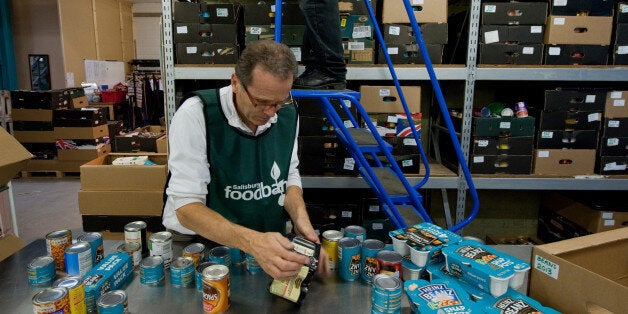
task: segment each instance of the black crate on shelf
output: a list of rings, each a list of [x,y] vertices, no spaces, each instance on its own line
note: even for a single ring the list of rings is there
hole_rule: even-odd
[[[13,124],[13,129],[16,131],[52,131],[54,130],[54,126],[52,122],[38,121],[14,121]]]
[[[537,148],[542,149],[596,149],[598,144],[599,132],[598,130],[540,130],[537,142]]]
[[[597,112],[581,111],[543,111],[541,114],[540,129],[543,130],[600,130],[602,115],[602,111]]]
[[[489,44],[480,44],[480,64],[507,64],[530,65],[538,65],[542,64],[543,56],[543,44],[514,44],[493,43]]]
[[[481,137],[475,136],[472,141],[472,151],[474,155],[533,155],[534,136],[509,137]]]
[[[628,118],[604,118],[603,136],[608,137],[628,137]]]
[[[605,107],[607,91],[606,89],[585,89],[581,88],[577,89],[568,89],[558,88],[560,89],[548,90],[545,91],[544,102],[544,111],[587,111],[596,112],[603,111]]]
[[[507,174],[528,174],[532,173],[532,163],[533,159],[532,155],[472,155],[469,159],[469,168],[471,173],[478,174],[496,174],[500,173]]]
[[[608,62],[609,50],[610,46],[596,45],[584,45],[552,44],[545,44],[544,60],[544,64],[549,65],[606,65]]]
[[[102,125],[107,123],[107,116],[108,108],[84,108],[80,109],[56,110],[53,111],[53,125],[57,127],[93,127]]]
[[[567,16],[576,16],[580,15],[595,16],[613,16],[614,5],[615,1],[609,0],[570,0],[568,1],[552,1],[550,11],[552,15]]]
[[[628,156],[628,137],[603,137],[600,142],[599,155],[604,156]]]
[[[481,23],[485,25],[491,24],[512,25],[545,25],[548,9],[547,3],[543,2],[488,2],[482,4]],[[517,12],[520,14],[512,14],[512,12]]]
[[[487,44],[499,43],[506,44],[543,44],[544,29],[544,25],[482,25],[480,33],[482,34],[482,43]],[[540,53],[542,56],[542,50]]]
[[[599,159],[599,165],[598,163],[599,168],[596,173],[607,175],[628,175],[628,156],[600,156]]]
[[[58,89],[60,90],[38,91],[30,91],[22,90],[10,91],[12,108],[19,109],[68,109],[70,105],[69,91]]]
[[[55,143],[20,143],[34,156],[33,159],[46,159],[48,160],[55,159],[57,155],[57,151]]]

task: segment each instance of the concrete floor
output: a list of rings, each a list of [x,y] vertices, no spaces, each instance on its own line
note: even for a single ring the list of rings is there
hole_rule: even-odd
[[[73,231],[73,238],[82,233],[82,222],[78,207],[78,192],[80,188],[80,177],[67,177],[65,178],[21,178],[12,180],[13,192],[19,237],[27,244],[37,239],[44,238],[47,233],[61,229],[69,229]]]

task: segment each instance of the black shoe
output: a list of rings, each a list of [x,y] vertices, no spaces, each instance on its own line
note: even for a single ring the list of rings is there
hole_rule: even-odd
[[[334,90],[342,90],[346,89],[346,80],[335,78],[328,75],[319,70],[315,69],[310,71],[306,71],[293,82],[293,89],[311,89]]]

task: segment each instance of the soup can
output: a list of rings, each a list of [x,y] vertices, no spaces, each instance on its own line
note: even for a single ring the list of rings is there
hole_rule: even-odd
[[[340,278],[347,281],[353,281],[360,277],[361,244],[359,239],[343,237],[338,242],[337,254],[339,258],[338,267],[338,273]]]
[[[402,274],[402,261],[403,257],[398,253],[394,251],[384,250],[378,252],[376,256],[378,264],[376,274],[386,274],[390,275],[394,277],[401,278]]]
[[[85,242],[76,242],[66,247],[64,255],[65,263],[65,270],[68,275],[73,276],[84,276],[92,267],[92,262],[91,249],[89,243]]]
[[[140,244],[132,242],[122,242],[117,248],[117,252],[123,252],[128,254],[131,256],[132,264],[134,269],[138,267],[142,259]]]
[[[219,246],[212,248],[209,252],[208,256],[208,260],[217,264],[219,264],[224,265],[228,267],[231,266],[231,251],[229,247],[225,246]]]
[[[55,263],[54,259],[50,256],[47,255],[34,258],[27,266],[28,277],[28,281],[30,285],[35,286],[50,286],[53,282],[56,275]]]
[[[136,221],[128,223],[124,226],[124,232],[125,242],[130,243],[138,243],[140,246],[140,251],[143,258],[149,255],[148,241],[147,236],[147,226],[146,222],[142,221]]]
[[[195,267],[197,266],[199,262],[203,261],[205,256],[205,252],[206,248],[204,244],[200,243],[193,243],[188,245],[183,249],[182,256],[186,257],[190,257],[194,262]]]
[[[356,225],[350,225],[344,228],[344,237],[355,238],[359,240],[360,242],[364,242],[366,239],[366,230],[364,227]]]
[[[92,255],[92,265],[98,264],[104,257],[104,248],[102,234],[98,232],[89,232],[79,236],[76,241],[81,241],[89,243],[91,249]]]
[[[399,312],[401,308],[401,303],[403,287],[402,282],[398,277],[396,277],[384,274],[378,274],[373,277],[371,295],[372,293],[372,304],[373,310],[382,313],[392,313]]]
[[[202,262],[201,262],[195,267],[196,281],[196,287],[198,291],[202,291],[203,289],[203,273],[204,269],[212,265],[216,265],[218,264],[212,262],[206,261]]]
[[[70,309],[68,292],[67,288],[63,287],[50,287],[42,290],[34,295],[32,299],[33,309],[33,314],[65,313],[70,313]]]
[[[105,293],[100,296],[97,301],[98,314],[122,314],[127,312],[128,306],[128,301],[126,292],[123,290],[113,290]]]
[[[189,287],[194,285],[195,277],[195,271],[194,262],[191,258],[187,257],[178,257],[171,262],[170,269],[170,276],[171,284],[175,286],[184,287]]]
[[[65,256],[64,256],[66,247],[72,244],[72,232],[68,229],[63,229],[48,233],[45,237],[46,241],[46,245],[47,253],[54,258],[55,262],[55,268],[58,270],[65,271]]]
[[[360,265],[361,273],[361,278],[366,281],[371,282],[377,271],[378,266],[377,255],[378,252],[384,249],[385,245],[382,241],[375,239],[367,239],[362,243],[361,252],[361,261]]]
[[[140,283],[148,285],[158,285],[164,280],[165,276],[164,272],[163,259],[159,256],[149,256],[141,260],[139,265],[140,271]]]
[[[85,292],[83,278],[76,276],[70,276],[66,277],[63,277],[57,280],[53,283],[53,287],[65,287],[68,291],[69,300],[70,308],[71,313],[86,313]]]
[[[225,312],[230,307],[230,292],[229,287],[230,283],[229,268],[224,265],[211,265],[203,270],[203,309],[205,313],[218,313]]]
[[[171,232],[166,231],[163,231],[152,234],[149,239],[149,248],[151,256],[161,256],[163,260],[164,264],[164,269],[169,268],[173,258],[172,247],[172,242],[173,236]]]
[[[328,230],[323,232],[322,237],[322,245],[323,249],[327,252],[328,256],[330,270],[335,271],[337,267],[339,257],[338,254],[338,242],[343,236],[342,232],[335,230]]]

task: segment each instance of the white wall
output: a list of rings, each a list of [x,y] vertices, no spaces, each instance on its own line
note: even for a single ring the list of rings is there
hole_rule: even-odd
[[[133,27],[136,55],[136,59],[160,59],[161,49],[161,41],[160,37],[162,28],[161,23],[161,3],[135,3],[132,10],[133,14]]]

